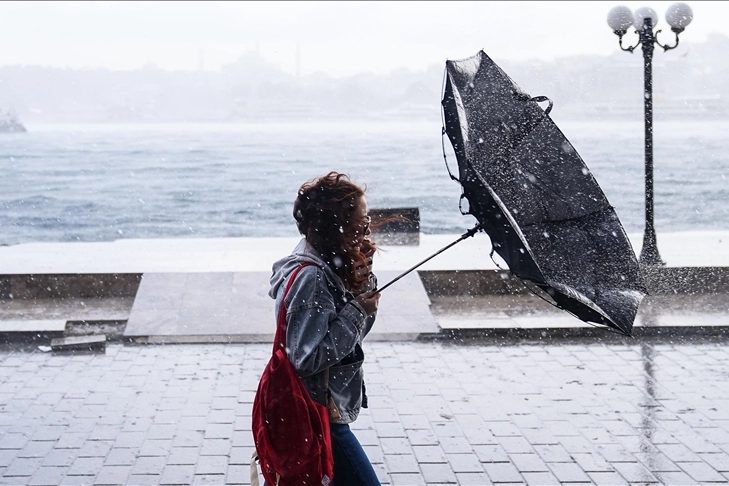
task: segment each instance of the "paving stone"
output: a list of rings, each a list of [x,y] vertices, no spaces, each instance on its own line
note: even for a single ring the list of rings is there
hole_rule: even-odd
[[[44,457],[50,453],[53,449],[53,442],[37,441],[29,441],[22,449],[18,451],[18,457]]]
[[[696,484],[696,480],[692,478],[684,472],[655,472],[654,474],[661,484],[668,485],[684,486],[685,485],[692,485]]]
[[[222,455],[228,455],[232,446],[231,441],[223,439],[204,439],[202,444],[200,448],[200,455],[209,455],[213,456]]]
[[[15,476],[25,476],[30,477],[42,464],[42,458],[15,458],[4,471],[3,475],[8,477]]]
[[[427,430],[431,430],[431,426],[429,421],[425,415],[415,414],[409,415],[400,415],[400,419],[403,427],[405,430],[420,429]]]
[[[375,422],[374,427],[378,437],[382,438],[395,437],[407,437],[405,429],[401,423],[397,422]]]
[[[558,462],[548,463],[548,465],[554,475],[557,477],[559,481],[567,483],[584,482],[588,482],[591,480],[578,464],[574,463]]]
[[[487,422],[485,425],[491,432],[495,437],[519,437],[522,435],[520,430],[517,426],[510,422],[499,421],[497,422]]]
[[[141,445],[139,452],[139,456],[167,456],[170,451],[172,447],[172,440],[158,439],[149,439],[144,441]]]
[[[440,464],[424,463],[419,465],[427,485],[436,483],[445,484],[456,484],[456,476],[452,468],[447,464]]]
[[[719,453],[699,454],[702,460],[704,461],[717,471],[722,472],[729,472],[729,454],[723,453]]]
[[[28,482],[29,485],[33,485],[54,486],[60,483],[68,471],[68,467],[47,466],[43,466],[37,469]]]
[[[171,440],[175,437],[177,429],[177,424],[158,424],[154,423],[149,426],[146,431],[146,439],[156,439]]]
[[[104,465],[99,471],[94,483],[100,485],[114,485],[127,484],[127,480],[132,470],[132,466],[108,466]]]
[[[87,475],[85,476],[66,476],[58,483],[58,486],[92,486],[96,477],[95,475]],[[129,482],[132,484],[143,486],[145,483],[137,482]]]
[[[432,430],[435,435],[440,438],[463,437],[464,435],[463,431],[457,423],[453,422],[439,422],[432,422]]]
[[[527,453],[534,452],[534,448],[524,437],[520,436],[511,436],[507,437],[498,437],[498,442],[508,454],[514,454]]]
[[[164,457],[159,456],[157,457],[138,457],[133,465],[131,473],[132,476],[141,475],[153,475],[157,476],[161,475],[166,464],[175,464],[170,462]]]
[[[639,463],[615,462],[613,465],[617,472],[628,481],[634,483],[649,483],[658,482],[657,478],[644,466]]]
[[[695,480],[702,483],[709,482],[720,482],[727,479],[705,462],[698,463],[694,462],[684,463],[678,462],[677,464],[690,476]]]
[[[409,442],[406,438],[388,438],[390,437],[380,439],[380,443],[381,443],[384,454],[388,455],[393,454],[413,454],[413,448]]]
[[[204,437],[206,439],[230,439],[233,435],[233,429],[232,424],[208,424],[205,430]]]
[[[194,475],[194,466],[171,465],[167,465],[164,470],[160,479],[160,485],[185,485],[191,483]]]
[[[416,457],[419,463],[447,463],[446,458],[441,446],[433,446],[413,446],[412,450]]]
[[[524,453],[519,453],[515,454],[510,454],[509,458],[521,473],[528,472],[549,472],[550,470],[546,464],[539,455],[532,453],[522,454]]]
[[[234,424],[236,420],[235,410],[211,410],[208,416],[208,424]],[[248,427],[246,428],[250,431],[250,425],[251,425],[249,420],[244,420]]]
[[[201,456],[198,461],[195,471],[195,475],[208,475],[225,474],[228,466],[228,456]]]
[[[78,449],[77,457],[82,458],[105,458],[113,447],[115,441],[97,441],[87,440],[80,449]]]
[[[664,454],[659,452],[660,453],[636,453],[635,456],[638,460],[652,472],[679,472],[683,470],[676,464],[672,461]]]
[[[484,463],[483,466],[487,474],[493,483],[520,483],[524,481],[523,477],[512,463]]]
[[[160,484],[160,475],[155,475],[151,474],[147,475],[143,474],[134,474],[129,477],[129,485],[142,486],[155,486]]]
[[[17,449],[10,449],[8,450],[0,450],[0,467],[4,468],[8,466],[16,458],[17,454]]]
[[[20,477],[12,477],[0,476],[0,484],[4,485],[13,486],[20,486],[27,485],[30,480],[30,476]]]
[[[93,475],[94,478],[103,465],[104,461],[104,457],[78,457],[71,466],[68,472],[68,475],[73,476],[84,476]]]
[[[552,474],[548,472],[523,472],[522,474],[527,484],[532,485],[548,486],[551,485],[559,485],[563,484]]]
[[[549,430],[544,429],[524,428],[526,429],[521,429],[522,435],[527,442],[531,445],[551,445],[562,444],[566,449],[570,450],[567,446],[568,442],[567,439],[573,439],[570,437],[562,437],[561,439],[557,439]]]
[[[466,454],[448,454],[447,458],[448,462],[453,470],[458,473],[473,472],[477,473],[483,471],[483,468],[477,456],[473,453]]]
[[[113,447],[118,448],[134,448],[138,449],[141,448],[145,441],[146,433],[144,432],[132,432],[122,431],[117,434],[114,438],[114,442]]]
[[[682,444],[662,444],[657,446],[659,450],[665,454],[670,459],[675,462],[703,462],[701,457]]]
[[[559,438],[559,440],[555,442],[544,442],[544,445],[553,445],[560,444],[569,454],[578,453],[592,453],[597,448],[584,437],[578,436],[564,436]],[[531,442],[536,445],[536,442]]]
[[[572,463],[573,461],[571,455],[559,444],[557,445],[538,445],[534,446],[534,449],[546,463],[554,463],[558,462],[567,463]]]
[[[612,463],[621,462],[638,462],[635,456],[621,445],[613,444],[597,444],[594,449],[608,461]]]
[[[420,486],[426,484],[424,479],[421,474],[407,473],[390,473],[391,484],[394,486]]]
[[[595,485],[602,486],[614,486],[619,485],[626,484],[626,480],[616,472],[589,472],[588,474],[590,478]]]
[[[468,441],[465,437],[441,437],[437,442],[442,448],[446,454],[456,453],[454,454],[463,453],[467,453],[471,452],[475,449]]]
[[[231,452],[229,456],[229,465],[244,465],[250,463],[251,458],[254,448],[242,447],[232,447]],[[380,450],[378,446],[379,453],[378,462],[382,462],[383,461],[381,449]],[[369,449],[367,449],[368,446],[364,446],[369,456]]]
[[[49,453],[44,456],[43,461],[43,466],[71,466],[76,458],[76,454],[74,450],[66,449],[52,449]]]
[[[509,456],[503,448],[499,445],[493,446],[484,446],[480,445],[472,447],[479,460],[484,463],[501,463],[510,462]]]
[[[489,485],[493,484],[490,479],[486,473],[456,473],[456,477],[458,485],[469,486],[482,486]],[[412,482],[410,483],[400,483],[403,484],[409,484],[412,485],[420,483]]]
[[[577,464],[581,467],[583,471],[590,473],[591,472],[609,472],[614,471],[614,469],[609,462],[604,459],[599,453],[580,453],[578,454],[572,454],[571,456]]]
[[[419,473],[420,469],[417,460],[413,454],[389,454],[385,453],[384,458],[389,472],[394,473]]]
[[[206,485],[217,486],[225,484],[225,474],[216,474],[200,475],[196,474],[193,478],[192,485]]]
[[[228,484],[236,485],[243,484],[250,484],[250,466],[236,465],[229,465],[227,469],[226,482]],[[259,472],[259,476],[261,479],[261,484],[263,484],[263,479]]]
[[[65,426],[44,426],[36,429],[31,439],[34,441],[57,441],[66,430],[68,428]]]

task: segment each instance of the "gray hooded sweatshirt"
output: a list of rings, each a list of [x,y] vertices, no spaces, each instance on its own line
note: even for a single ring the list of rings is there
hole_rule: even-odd
[[[287,315],[286,352],[313,399],[318,402],[329,406],[331,422],[345,424],[355,421],[362,406],[367,407],[364,385],[362,341],[372,328],[376,315],[366,316],[365,311],[354,299],[355,295],[346,291],[343,282],[325,262],[314,248],[303,238],[290,255],[274,263],[269,296],[276,300],[275,311],[277,320],[285,287],[292,272],[303,263],[313,264],[302,269],[297,276],[285,300]],[[368,289],[376,287],[376,280],[373,274]]]

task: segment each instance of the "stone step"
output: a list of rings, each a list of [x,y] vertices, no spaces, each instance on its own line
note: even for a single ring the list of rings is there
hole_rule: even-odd
[[[50,333],[61,333],[65,331],[67,321],[64,319],[44,319],[22,320],[10,320],[4,319],[0,321],[0,333]]]
[[[55,351],[64,350],[92,350],[104,348],[106,344],[106,335],[87,335],[85,336],[74,336],[51,339],[51,349]]]
[[[274,313],[274,301],[268,296],[270,272],[222,272],[218,273],[144,273],[123,337],[136,342],[155,343],[234,342],[272,342],[275,330]],[[439,329],[429,309],[430,300],[417,273],[412,272],[383,292],[378,319],[368,339],[386,341],[415,340],[422,334],[438,333]],[[383,285],[401,273],[394,271],[377,272],[379,282]]]

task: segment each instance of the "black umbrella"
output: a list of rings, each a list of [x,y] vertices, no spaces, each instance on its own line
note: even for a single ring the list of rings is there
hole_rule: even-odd
[[[469,206],[468,213],[476,217],[480,226],[490,237],[494,248],[516,276],[535,284],[549,295],[557,306],[570,312],[582,320],[606,325],[630,336],[639,305],[646,293],[635,254],[616,213],[578,153],[548,115],[553,103],[545,97],[533,98],[521,90],[482,50],[473,57],[459,61],[447,61],[443,99],[444,131],[453,146],[459,169],[458,178]],[[550,101],[546,112],[537,103],[542,101]]]
[[[380,289],[381,291],[413,270],[450,247],[482,230],[490,236],[494,250],[504,259],[512,273],[523,280],[532,282],[550,296],[554,304],[582,320],[606,326],[630,336],[639,305],[646,293],[635,254],[615,211],[579,155],[548,115],[553,105],[546,97],[533,98],[521,90],[482,50],[476,56],[460,61],[447,61],[443,100],[444,129],[454,149],[459,169],[459,177],[450,176],[462,185],[462,197],[468,201],[468,213],[476,217],[478,225],[450,244],[408,270]],[[537,104],[548,100],[549,108],[545,111]]]

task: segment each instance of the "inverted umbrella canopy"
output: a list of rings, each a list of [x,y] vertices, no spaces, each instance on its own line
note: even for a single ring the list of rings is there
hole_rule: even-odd
[[[480,226],[490,237],[494,248],[516,276],[535,284],[549,295],[557,306],[570,312],[582,320],[610,327],[630,336],[638,308],[646,293],[635,254],[616,213],[578,153],[548,115],[552,104],[545,112],[537,101],[549,101],[543,97],[533,98],[520,89],[482,50],[473,57],[458,61],[447,61],[442,105],[445,131],[454,149],[464,198],[468,200],[468,213],[476,217]]]

